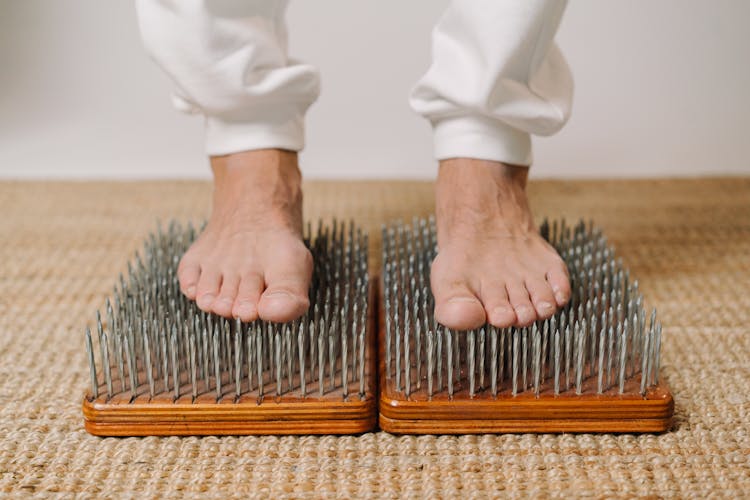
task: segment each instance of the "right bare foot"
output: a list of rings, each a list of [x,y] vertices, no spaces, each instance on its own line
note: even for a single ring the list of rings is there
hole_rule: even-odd
[[[226,317],[237,317],[246,322],[259,318],[276,322],[290,321],[302,315],[309,306],[308,290],[313,268],[312,256],[302,241],[302,202],[301,179],[296,152],[269,149],[251,151],[210,158],[214,177],[213,210],[206,228],[181,259],[178,274],[181,290],[189,298],[195,301],[200,309]]]
[[[549,318],[569,301],[571,291],[567,268],[555,249],[544,240],[535,227],[525,190],[528,167],[512,166],[497,162],[467,158],[441,160],[436,187],[437,234],[439,251],[431,267],[431,283],[436,302],[435,315],[438,322],[450,328],[461,330],[477,328],[486,322],[500,328],[531,325],[536,320]]]

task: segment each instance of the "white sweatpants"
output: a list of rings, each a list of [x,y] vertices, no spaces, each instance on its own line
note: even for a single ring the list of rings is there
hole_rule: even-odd
[[[453,0],[435,27],[432,36],[432,64],[411,92],[410,103],[414,110],[430,120],[434,130],[434,146],[436,159],[463,157],[493,160],[526,166],[532,162],[530,134],[549,135],[562,128],[570,113],[573,84],[569,68],[553,40],[567,0]],[[262,148],[280,148],[298,151],[304,147],[304,114],[320,92],[319,75],[316,68],[288,57],[284,15],[288,0],[136,0],[141,32],[146,48],[176,84],[174,99],[176,108],[206,116],[206,151],[209,156]]]

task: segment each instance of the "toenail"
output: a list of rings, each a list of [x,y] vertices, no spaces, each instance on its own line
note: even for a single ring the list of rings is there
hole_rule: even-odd
[[[494,308],[492,312],[493,317],[503,316],[513,312],[512,309],[506,306],[499,306],[495,308]]]
[[[461,303],[472,302],[476,302],[476,299],[472,297],[464,297],[458,296],[460,297],[454,297],[448,300],[448,302],[453,303]]]
[[[556,291],[558,292],[555,292],[555,297],[559,304],[560,303],[564,303],[566,302],[566,298],[564,294],[560,291]]]
[[[545,301],[544,302],[540,302],[537,307],[541,310],[547,312],[554,310],[554,306],[550,303]]]
[[[213,294],[204,294],[199,298],[199,302],[203,305],[205,306],[209,306],[213,301],[215,297]]]
[[[231,306],[233,302],[231,299],[225,298],[221,298],[223,299],[219,299],[218,304],[225,305],[229,305]]]
[[[266,297],[283,297],[294,298],[294,295],[287,291],[283,290],[278,290],[276,291],[268,292],[263,295]]]
[[[532,314],[532,308],[528,306],[523,305],[521,306],[515,307],[515,310],[519,317],[519,319],[524,319],[522,318]]]
[[[249,315],[253,313],[254,311],[254,305],[249,302],[241,302],[237,310],[240,315]]]
[[[194,286],[189,286],[191,287],[187,288],[186,293],[188,295],[194,295],[196,291],[196,287]]]

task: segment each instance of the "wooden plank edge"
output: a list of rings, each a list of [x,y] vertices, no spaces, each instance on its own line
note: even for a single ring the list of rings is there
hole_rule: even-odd
[[[495,419],[481,420],[459,419],[454,420],[432,419],[411,420],[407,419],[392,419],[380,413],[379,420],[380,428],[384,431],[395,434],[465,434],[538,433],[661,433],[669,430],[672,425],[672,417],[664,418],[642,419],[569,419]]]
[[[652,397],[637,399],[589,395],[574,397],[547,397],[537,398],[524,396],[514,397],[502,397],[495,399],[461,399],[434,401],[412,401],[394,398],[385,391],[380,392],[379,413],[389,418],[401,420],[469,420],[480,419],[505,420],[523,419],[532,420],[561,419],[594,419],[598,420],[641,419],[661,419],[672,418],[674,411],[674,401],[670,392],[662,385],[651,391]]]
[[[93,435],[102,437],[173,436],[243,435],[293,435],[360,434],[374,430],[377,425],[377,414],[374,413],[366,418],[341,420],[328,419],[291,421],[287,420],[236,422],[238,421],[226,421],[188,422],[179,420],[158,422],[100,422],[85,420],[84,425],[86,431]]]
[[[101,422],[176,421],[174,420],[199,422],[213,419],[219,421],[260,421],[288,420],[286,421],[338,420],[364,418],[377,413],[377,403],[373,395],[369,395],[366,399],[361,401],[332,403],[313,400],[307,402],[287,403],[268,403],[259,405],[254,403],[220,404],[194,404],[123,404],[107,405],[84,398],[82,405],[84,419],[88,421]]]

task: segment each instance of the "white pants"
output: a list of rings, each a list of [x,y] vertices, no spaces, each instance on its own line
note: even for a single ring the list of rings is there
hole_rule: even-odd
[[[411,92],[410,103],[414,110],[430,120],[434,131],[434,146],[437,159],[464,157],[494,160],[521,166],[532,163],[530,134],[549,135],[562,128],[570,113],[573,84],[568,66],[553,40],[567,1],[563,0],[453,0],[432,33],[432,64]],[[136,0],[142,37],[150,54],[175,82],[174,104],[181,110],[203,114],[206,119],[206,150],[209,156],[262,148],[280,148],[298,151],[304,147],[304,113],[319,95],[319,76],[316,68],[288,57],[284,15],[288,0]]]

